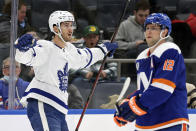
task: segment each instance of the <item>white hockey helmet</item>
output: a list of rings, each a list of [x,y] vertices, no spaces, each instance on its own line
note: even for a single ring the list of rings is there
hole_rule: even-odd
[[[53,26],[56,25],[59,29],[60,27],[61,22],[69,21],[74,22],[75,21],[74,18],[73,14],[67,11],[55,11],[52,13],[51,14],[48,21],[49,23],[49,27],[51,31],[51,32],[55,33],[53,29]]]

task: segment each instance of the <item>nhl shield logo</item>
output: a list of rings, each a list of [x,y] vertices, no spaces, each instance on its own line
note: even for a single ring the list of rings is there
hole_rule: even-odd
[[[137,72],[139,69],[139,61],[138,63],[137,61],[136,66]]]

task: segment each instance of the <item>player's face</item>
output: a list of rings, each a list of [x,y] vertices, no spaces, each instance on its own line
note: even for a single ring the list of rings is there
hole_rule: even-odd
[[[86,46],[86,47],[91,48],[95,47],[99,39],[99,35],[93,34],[89,34],[88,36],[84,37],[85,42]]]
[[[146,41],[149,47],[151,47],[156,44],[156,43],[160,38],[161,27],[158,25],[153,24],[149,24],[146,26],[145,33]]]
[[[71,41],[73,32],[73,22],[62,22],[61,24],[61,28],[60,26],[62,32],[62,36],[65,41]]]
[[[146,19],[150,12],[149,8],[148,10],[142,10],[134,11],[134,14],[136,22],[140,24],[141,25],[143,25]]]

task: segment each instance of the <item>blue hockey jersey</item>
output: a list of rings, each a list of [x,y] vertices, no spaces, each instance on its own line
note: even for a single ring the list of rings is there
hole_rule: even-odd
[[[160,45],[156,48],[152,54],[149,53],[149,48],[145,50],[140,54],[136,60],[137,78],[137,85],[138,89],[137,91],[140,95],[139,102],[144,106],[148,108],[147,114],[141,116],[136,119],[136,129],[141,130],[156,130],[165,128],[179,124],[184,123],[188,124],[189,123],[187,111],[187,93],[185,85],[186,81],[186,71],[183,57],[179,48],[175,43],[167,42]]]

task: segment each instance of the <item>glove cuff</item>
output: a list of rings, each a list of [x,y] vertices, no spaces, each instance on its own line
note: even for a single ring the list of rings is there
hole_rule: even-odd
[[[113,119],[116,124],[120,127],[125,126],[127,123],[128,122],[123,119],[118,118],[120,117],[115,116]]]
[[[129,101],[129,103],[128,104],[131,109],[136,115],[141,116],[147,114],[147,108],[146,108],[140,104],[138,100],[136,99],[139,99],[135,96],[133,96]]]

